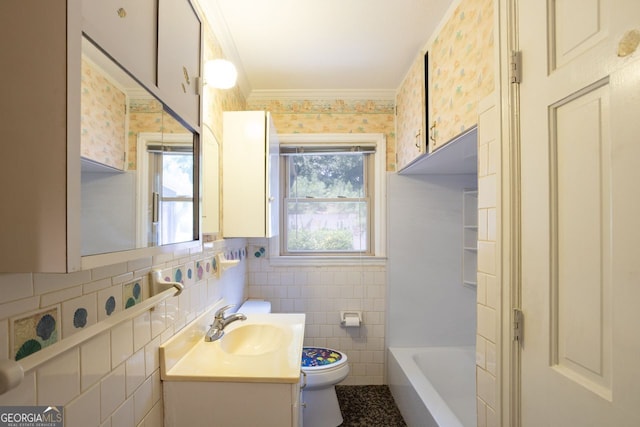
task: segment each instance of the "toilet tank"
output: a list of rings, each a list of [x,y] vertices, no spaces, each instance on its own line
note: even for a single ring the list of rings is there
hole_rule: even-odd
[[[271,313],[271,304],[269,301],[261,300],[249,299],[242,304],[236,312],[244,314],[259,313]]]

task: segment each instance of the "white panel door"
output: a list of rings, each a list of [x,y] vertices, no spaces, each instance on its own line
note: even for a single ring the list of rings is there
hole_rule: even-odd
[[[521,422],[526,427],[555,426],[640,426],[640,193],[640,49],[636,50],[640,35],[640,0],[549,0],[545,2],[526,0],[518,3],[519,42],[523,57],[521,92],[521,301],[525,319],[525,333],[521,356]]]

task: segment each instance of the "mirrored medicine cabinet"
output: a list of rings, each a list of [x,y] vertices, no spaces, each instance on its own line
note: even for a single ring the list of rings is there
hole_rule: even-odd
[[[81,251],[83,257],[199,240],[200,229],[200,162],[199,135],[166,109],[162,102],[154,96],[87,39],[83,37],[81,82]]]

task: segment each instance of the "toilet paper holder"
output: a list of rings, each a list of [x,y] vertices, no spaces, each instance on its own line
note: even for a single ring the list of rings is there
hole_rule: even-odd
[[[359,327],[362,322],[362,311],[341,311],[340,313],[341,325],[345,327]]]

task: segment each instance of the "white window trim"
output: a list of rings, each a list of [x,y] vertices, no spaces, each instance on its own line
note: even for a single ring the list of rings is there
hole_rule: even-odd
[[[137,174],[137,198],[136,221],[137,227],[136,242],[137,247],[147,247],[147,232],[149,225],[147,216],[148,212],[149,184],[149,161],[150,155],[147,151],[147,145],[155,143],[176,144],[193,143],[193,134],[188,133],[139,132],[137,136],[136,164]]]
[[[360,265],[364,263],[377,265],[383,263],[386,258],[386,139],[384,134],[380,133],[345,134],[341,133],[319,133],[317,134],[278,134],[279,144],[284,145],[296,145],[300,146],[321,144],[326,145],[343,145],[374,144],[376,148],[374,159],[374,217],[373,232],[374,238],[373,255],[333,256],[324,256],[320,255],[314,256],[280,256],[280,236],[275,236],[269,240],[270,261],[272,265],[334,265],[338,264],[351,265],[356,264]]]

